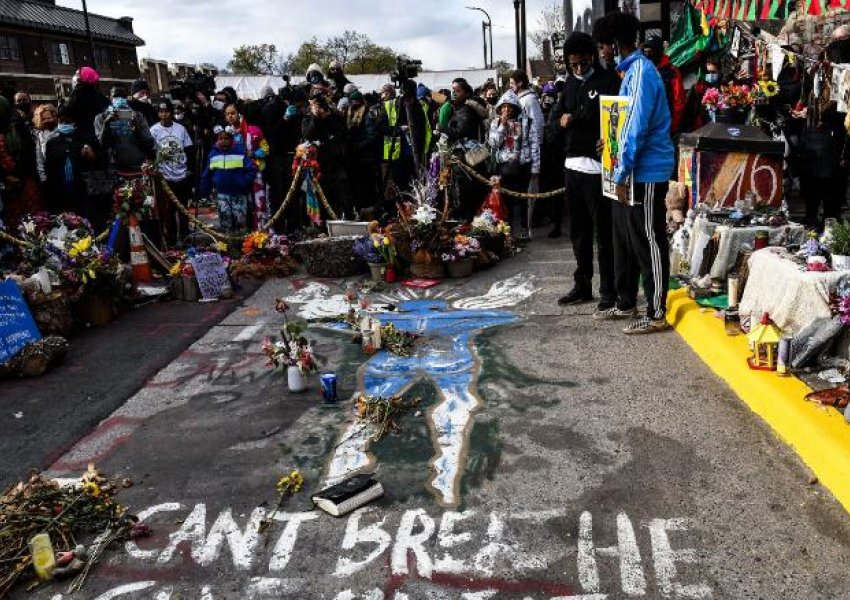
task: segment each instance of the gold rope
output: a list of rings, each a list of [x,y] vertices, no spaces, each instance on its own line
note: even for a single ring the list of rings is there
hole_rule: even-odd
[[[297,185],[300,181],[301,177],[301,167],[300,162],[293,177],[293,180],[287,195],[279,208],[269,221],[264,224],[264,228],[268,229],[270,227],[280,218],[297,190]]]
[[[177,207],[179,211],[187,217],[190,221],[207,234],[220,241],[236,241],[243,240],[245,236],[232,236],[218,232],[207,226],[198,219],[182,204],[161,174],[157,173],[156,176],[160,182],[161,186],[167,197]]]
[[[338,220],[337,216],[331,207],[315,175],[313,175],[312,178],[313,184],[319,198],[331,219],[334,220]]]
[[[517,192],[500,187],[501,192],[508,196],[530,200],[544,198],[550,198],[565,194],[566,189],[564,188],[548,192],[533,194]],[[465,163],[453,157],[452,162],[459,166],[474,178],[489,187],[493,187],[494,183],[488,179],[486,179]]]
[[[17,238],[3,231],[0,231],[0,239],[5,240],[13,244],[26,248],[31,247],[31,244],[23,240]]]

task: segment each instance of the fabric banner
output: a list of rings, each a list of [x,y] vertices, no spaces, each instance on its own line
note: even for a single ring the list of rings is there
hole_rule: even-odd
[[[786,19],[789,12],[789,0],[695,0],[694,5],[710,18],[731,19],[743,21],[751,21],[773,19]],[[806,0],[800,5],[807,14],[819,15],[827,10],[826,5],[827,0]],[[848,0],[829,0],[829,8],[840,8]]]

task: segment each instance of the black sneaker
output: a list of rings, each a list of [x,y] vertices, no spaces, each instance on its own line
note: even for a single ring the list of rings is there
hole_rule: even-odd
[[[590,302],[593,300],[592,293],[575,288],[573,288],[568,294],[558,299],[558,305],[563,306],[575,305]]]

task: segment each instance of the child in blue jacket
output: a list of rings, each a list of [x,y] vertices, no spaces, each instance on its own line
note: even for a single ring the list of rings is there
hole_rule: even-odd
[[[217,142],[211,149],[208,166],[201,177],[201,195],[207,196],[214,189],[218,208],[220,228],[226,232],[245,232],[247,224],[248,200],[256,174],[256,168],[241,146],[234,144],[233,135],[227,131],[218,132]]]

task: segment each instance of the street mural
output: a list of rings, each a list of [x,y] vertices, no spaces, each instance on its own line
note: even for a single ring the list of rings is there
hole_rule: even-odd
[[[487,329],[515,322],[520,316],[502,309],[514,306],[531,296],[535,290],[531,276],[521,274],[494,284],[484,295],[459,299],[455,293],[444,297],[426,290],[420,297],[413,291],[401,291],[397,297],[384,296],[380,299],[397,307],[391,313],[378,304],[371,314],[385,323],[391,323],[400,330],[423,336],[413,356],[403,358],[381,350],[368,360],[361,371],[359,391],[370,395],[387,397],[402,394],[424,378],[438,389],[439,401],[427,414],[434,451],[430,464],[432,475],[429,485],[441,506],[457,506],[459,502],[459,487],[468,445],[472,415],[482,404],[475,386],[481,367],[473,343],[475,336]],[[329,462],[326,473],[326,484],[333,484],[350,475],[373,467],[376,459],[368,453],[370,431],[353,421],[346,426]],[[295,295],[288,297],[286,301],[302,305],[299,314],[306,319],[345,314],[350,306],[343,295],[329,295],[327,286],[315,282]]]

